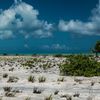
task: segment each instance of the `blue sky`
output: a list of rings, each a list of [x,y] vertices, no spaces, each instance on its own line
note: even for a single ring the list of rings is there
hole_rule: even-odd
[[[94,45],[97,40],[100,40],[100,5],[99,0],[0,0],[0,53],[25,53],[29,54],[40,53],[86,53],[90,52]]]

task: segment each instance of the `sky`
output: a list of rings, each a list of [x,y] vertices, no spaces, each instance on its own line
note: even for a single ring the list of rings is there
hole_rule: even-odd
[[[100,1],[98,0],[0,0],[0,54],[4,53],[13,54],[35,54],[37,53],[42,54],[47,53],[45,54],[56,53],[89,53],[94,46],[96,41],[100,39]]]

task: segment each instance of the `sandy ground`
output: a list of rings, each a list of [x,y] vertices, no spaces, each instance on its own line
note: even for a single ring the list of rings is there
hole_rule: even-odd
[[[3,57],[1,55],[0,60],[0,100],[100,100],[100,77],[93,77],[89,78],[83,77],[60,76],[59,67],[58,65],[65,62],[65,58],[60,58],[49,56],[46,57],[40,56],[34,58],[42,59],[41,61],[37,61],[34,65],[35,67],[30,69],[22,65],[23,62],[25,62],[30,59],[31,60],[35,57],[26,56],[28,57],[19,56],[21,57],[15,57],[11,56]],[[44,64],[48,62],[50,62],[52,67],[45,69],[45,70],[39,66],[44,63]],[[29,76],[34,76],[34,82],[29,82],[28,80]],[[39,82],[39,78],[44,76],[45,80],[44,82]],[[5,91],[4,88],[5,87],[10,87],[11,89],[9,92]],[[12,82],[8,81],[10,77],[14,77],[14,82]],[[45,99],[49,97],[50,97],[51,94],[52,99]],[[7,92],[10,95],[6,95]],[[7,74],[7,76],[4,75]]]

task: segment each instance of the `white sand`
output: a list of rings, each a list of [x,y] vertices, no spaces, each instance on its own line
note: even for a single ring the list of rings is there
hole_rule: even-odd
[[[29,100],[45,100],[45,98],[51,95],[52,95],[53,100],[67,100],[66,97],[62,97],[65,95],[65,96],[68,95],[72,97],[72,100],[96,100],[100,100],[100,77],[93,77],[89,78],[83,77],[76,77],[60,76],[59,73],[59,67],[57,64],[63,63],[65,60],[65,58],[58,58],[50,56],[45,57],[45,59],[43,56],[35,57],[40,59],[42,59],[42,61],[38,63],[35,63],[35,67],[31,69],[27,69],[20,64],[22,63],[29,59],[33,59],[33,58],[29,56],[25,57],[15,57],[11,56],[3,57],[1,55],[0,60],[0,95],[2,98],[2,100],[25,100],[26,97],[30,97],[31,99]],[[19,90],[20,92],[15,94],[15,97],[9,97],[5,96],[5,91],[4,93],[3,87],[12,87],[12,90]],[[46,62],[50,62],[53,67],[46,70],[44,70],[38,66],[43,64],[44,63],[48,63]],[[15,76],[19,78],[18,82],[14,83],[16,82],[11,83],[7,82],[9,77],[10,76]],[[35,77],[35,81],[34,83],[28,82],[28,78],[31,74],[32,75]],[[46,81],[42,83],[39,83],[38,79],[40,76],[44,76],[46,79]],[[33,93],[34,86],[36,88],[38,88],[38,90],[41,90],[41,94]],[[56,81],[61,78],[64,77],[64,81],[62,82]],[[8,77],[7,78],[3,78],[3,74],[4,74],[7,73],[8,75]],[[79,94],[79,97],[74,97],[74,94]],[[13,72],[8,70],[12,68],[14,68]],[[58,90],[58,94],[56,95],[54,94],[56,90],[57,92]],[[81,81],[80,82],[76,82],[75,80],[77,79]],[[94,82],[94,85],[92,86],[91,87],[91,82]],[[55,67],[54,65],[55,63]],[[90,99],[89,98],[90,96]]]

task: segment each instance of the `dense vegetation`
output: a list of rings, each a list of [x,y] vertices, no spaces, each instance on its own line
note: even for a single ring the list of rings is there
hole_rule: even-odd
[[[99,76],[100,74],[100,63],[96,61],[93,57],[84,55],[70,55],[72,56],[68,56],[65,64],[64,64],[60,66],[60,70],[61,74],[65,75],[76,76],[85,76],[89,77],[94,76]]]

